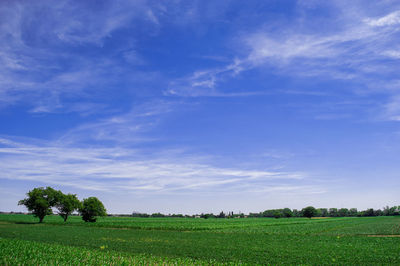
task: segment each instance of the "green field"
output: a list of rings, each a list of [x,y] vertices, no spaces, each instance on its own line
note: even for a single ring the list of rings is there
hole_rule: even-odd
[[[75,265],[79,262],[86,264],[106,265],[111,264],[145,264],[169,265],[196,264],[200,265],[211,264],[314,264],[400,264],[400,217],[374,217],[317,219],[297,218],[279,219],[265,218],[227,219],[156,218],[123,218],[111,217],[101,218],[95,223],[84,223],[80,217],[71,217],[65,224],[59,216],[46,216],[43,224],[38,224],[36,219],[29,215],[0,215],[0,265],[29,264],[66,264]]]

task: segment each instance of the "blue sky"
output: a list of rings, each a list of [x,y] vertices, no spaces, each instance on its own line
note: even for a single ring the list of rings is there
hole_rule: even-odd
[[[32,187],[51,186],[67,193],[76,193],[81,198],[96,196],[102,200],[110,213],[152,212],[175,213],[190,213],[230,211],[255,212],[281,207],[300,208],[310,205],[318,207],[379,208],[388,205],[399,205],[400,145],[400,4],[396,1],[181,1],[177,0],[165,1],[21,1],[0,2],[0,207],[1,211],[25,211],[17,203]]]

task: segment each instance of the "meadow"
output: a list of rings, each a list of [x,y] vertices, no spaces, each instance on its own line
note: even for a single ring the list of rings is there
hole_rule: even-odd
[[[212,265],[295,264],[317,265],[328,264],[400,264],[400,217],[351,217],[318,219],[296,218],[197,219],[189,218],[151,218],[107,217],[101,218],[95,223],[86,223],[76,216],[70,217],[66,223],[58,216],[46,216],[42,224],[37,224],[37,219],[29,215],[0,215],[0,264],[5,265],[25,264],[29,265],[48,264],[58,264],[127,265],[131,264],[144,265]]]

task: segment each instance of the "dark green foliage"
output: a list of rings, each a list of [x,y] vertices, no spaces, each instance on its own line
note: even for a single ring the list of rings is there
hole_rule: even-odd
[[[349,211],[349,216],[356,217],[358,215],[358,211],[357,208],[351,208]]]
[[[338,212],[340,217],[345,217],[349,215],[349,210],[346,208],[340,208]]]
[[[283,217],[284,217],[288,218],[293,216],[293,212],[288,208],[284,208],[282,211]]]
[[[171,217],[178,218],[182,218],[186,217],[182,214],[173,214],[171,215],[169,216]]]
[[[165,215],[161,213],[157,212],[159,213],[155,213],[151,214],[151,217],[157,217],[158,218],[165,217]]]
[[[18,202],[18,205],[24,205],[34,216],[39,218],[39,223],[41,223],[46,215],[52,214],[51,208],[56,204],[58,192],[50,187],[42,188],[44,187],[38,187],[40,188],[35,188],[27,193],[28,197]]]
[[[215,216],[211,213],[209,214],[202,214],[201,213],[200,218],[208,219],[209,218],[215,218]]]
[[[75,194],[69,194],[65,195],[60,191],[58,191],[57,198],[57,202],[55,206],[58,210],[59,211],[59,215],[63,218],[65,222],[72,213],[80,208],[81,208],[81,202],[80,202]]]
[[[96,217],[99,216],[106,216],[106,210],[102,202],[95,197],[90,197],[88,198],[83,200],[80,208],[79,211],[82,216],[82,219],[86,222],[96,222]]]
[[[131,216],[134,217],[141,217],[146,218],[150,217],[150,215],[145,213],[133,212]]]
[[[283,208],[285,209],[274,209],[266,210],[262,213],[261,217],[270,217],[279,218],[283,217],[288,218],[293,216],[293,212],[288,208]]]
[[[300,211],[296,210],[298,209],[293,209],[292,213],[292,217],[301,217],[302,216]]]
[[[399,215],[399,210],[397,206],[391,207],[387,206],[383,208],[383,210],[382,215],[386,216],[390,216]]]
[[[318,210],[321,217],[328,217],[329,215],[328,209],[326,208],[319,208]]]
[[[285,209],[272,209],[257,213],[249,213],[247,216],[242,213],[234,214],[233,212],[229,212],[225,214],[220,213],[219,215],[209,214],[193,215],[171,214],[166,215],[159,213],[155,213],[151,215],[144,213],[138,213],[134,212],[131,216],[136,217],[160,217],[164,218],[173,217],[188,217],[194,218],[197,216],[204,218],[216,217],[217,218],[246,218],[244,217],[253,218],[271,217],[280,218],[303,217],[302,212],[295,209],[283,208]],[[335,208],[330,208],[329,210],[326,208],[318,208],[316,210],[315,217],[351,217],[364,216],[369,213],[366,211],[358,212],[357,208],[350,208],[352,209],[343,208],[339,209]],[[383,211],[379,210],[374,210],[374,216],[392,216],[399,215],[399,206],[395,206],[393,207],[385,207]],[[115,216],[121,216],[120,214]]]
[[[338,209],[336,208],[330,208],[329,211],[329,216],[332,217],[337,217],[339,216]]]
[[[373,208],[369,208],[371,209],[366,209],[368,210],[364,211],[364,215],[362,216],[375,216],[375,213]]]
[[[304,217],[311,218],[315,216],[316,216],[317,212],[317,211],[314,207],[310,206],[307,207],[303,209],[302,208],[302,213]]]

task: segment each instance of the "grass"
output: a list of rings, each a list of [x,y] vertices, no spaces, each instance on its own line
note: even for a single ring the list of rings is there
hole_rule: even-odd
[[[218,264],[217,262],[209,261],[208,262],[190,259],[191,258],[178,258],[174,259],[151,256],[144,254],[137,254],[131,255],[119,252],[108,251],[106,246],[100,246],[98,250],[88,249],[77,247],[66,246],[57,244],[52,244],[14,239],[0,239],[0,264],[3,265],[87,265],[164,265],[168,264],[175,265],[193,265]]]
[[[196,219],[174,218],[126,218],[106,217],[93,224],[88,224],[81,221],[80,217],[74,217],[64,224],[61,218],[56,216],[46,217],[44,223],[39,225],[31,215],[0,215],[0,244],[7,240],[8,249],[0,252],[2,264],[16,264],[24,262],[16,262],[11,259],[17,257],[9,250],[21,253],[19,257],[24,259],[25,263],[42,264],[33,260],[45,261],[53,257],[39,252],[33,253],[30,258],[24,250],[29,250],[29,246],[44,249],[54,247],[54,257],[63,256],[60,264],[69,264],[67,254],[93,254],[88,264],[99,264],[98,261],[110,259],[104,264],[112,264],[115,258],[123,258],[129,264],[140,264],[141,259],[146,264],[218,264],[333,264],[400,264],[400,238],[391,236],[399,234],[400,217],[331,218],[327,219],[307,219],[303,218],[281,219]],[[16,245],[27,248],[12,248]],[[71,257],[76,259],[79,255]]]

